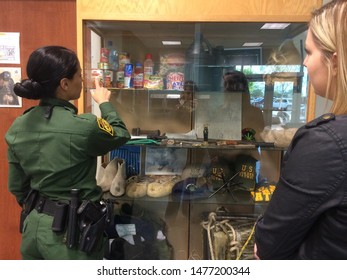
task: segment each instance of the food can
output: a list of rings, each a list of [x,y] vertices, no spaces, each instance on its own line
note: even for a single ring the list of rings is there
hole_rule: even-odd
[[[100,62],[104,62],[108,63],[109,61],[109,49],[105,48],[101,48],[100,51]]]
[[[124,88],[124,71],[120,70],[116,72],[116,87],[119,88]]]
[[[110,69],[110,64],[107,62],[99,62],[98,65],[98,69],[101,69],[106,70]]]
[[[94,88],[95,88],[95,77],[98,77],[100,81],[100,82],[103,86],[104,80],[104,71],[100,69],[92,69],[91,72],[91,81],[89,87]]]
[[[113,71],[109,70],[104,70],[104,86],[107,87],[112,87],[113,85]]]
[[[131,80],[133,72],[133,65],[131,63],[127,63],[126,65],[125,63],[124,72],[124,88],[130,88],[131,86]]]

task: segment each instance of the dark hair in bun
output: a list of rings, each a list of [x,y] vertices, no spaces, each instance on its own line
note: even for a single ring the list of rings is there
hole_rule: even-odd
[[[79,63],[77,56],[73,51],[61,46],[47,46],[35,50],[30,56],[27,65],[27,71],[28,79],[23,80],[14,86],[14,91],[18,96],[29,99],[41,99],[47,97],[54,97],[58,86],[59,86],[61,79],[65,78],[72,79],[74,75],[78,71]]]
[[[29,99],[35,99],[33,100],[41,99],[43,95],[43,90],[42,86],[38,83],[34,81],[29,79],[26,79],[19,83],[16,83],[14,87],[14,91],[18,96],[23,97]]]

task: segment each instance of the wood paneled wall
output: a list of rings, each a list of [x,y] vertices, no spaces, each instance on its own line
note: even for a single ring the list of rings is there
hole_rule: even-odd
[[[31,52],[35,49],[44,45],[62,45],[77,51],[76,22],[76,0],[71,0],[0,0],[0,32],[20,32],[20,65],[16,64],[0,64],[0,67],[21,67],[22,77],[26,78],[26,63]],[[37,104],[37,101],[30,101],[23,99],[23,108],[0,108],[1,123],[0,130],[0,238],[0,259],[20,259],[20,244],[21,236],[18,231],[20,207],[17,204],[13,196],[8,192],[7,185],[8,174],[7,159],[7,148],[4,138],[5,133],[15,118],[28,108]]]

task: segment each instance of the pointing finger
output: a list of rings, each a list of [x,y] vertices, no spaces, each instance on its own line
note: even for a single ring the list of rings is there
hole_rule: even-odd
[[[99,89],[100,87],[100,78],[96,76],[95,79],[95,83],[96,89]]]

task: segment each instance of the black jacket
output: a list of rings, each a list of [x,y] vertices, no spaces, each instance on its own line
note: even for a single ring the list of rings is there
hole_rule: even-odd
[[[326,114],[309,123],[298,130],[284,157],[279,181],[264,216],[260,218],[256,226],[255,239],[260,259],[347,259],[347,116],[336,116],[332,114]]]

